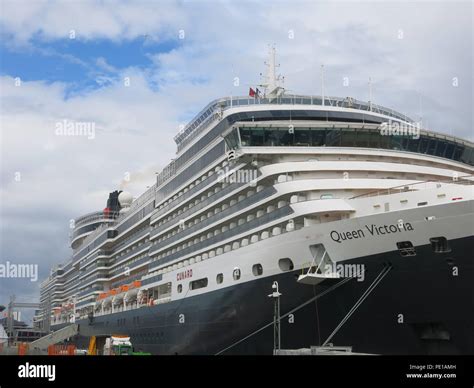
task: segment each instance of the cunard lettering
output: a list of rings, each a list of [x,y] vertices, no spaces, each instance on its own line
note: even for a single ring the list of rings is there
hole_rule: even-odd
[[[410,223],[406,222],[406,223],[395,224],[385,225],[377,225],[375,224],[365,225],[363,229],[359,229],[350,231],[338,231],[334,230],[330,232],[330,236],[333,241],[340,243],[349,240],[364,238],[368,235],[377,237],[389,234],[413,231],[414,229]]]
[[[192,277],[192,269],[190,269],[185,271],[177,273],[177,281],[179,281],[188,278]]]

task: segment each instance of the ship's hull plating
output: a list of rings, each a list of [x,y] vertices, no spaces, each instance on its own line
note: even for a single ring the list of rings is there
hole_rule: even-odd
[[[392,269],[365,301],[330,341],[336,346],[353,346],[353,351],[380,354],[474,354],[474,296],[472,292],[472,280],[474,276],[474,262],[471,255],[474,250],[474,236],[450,241],[451,253],[434,253],[430,245],[418,246],[416,257],[403,257],[396,251],[350,260],[351,264],[357,263],[364,264],[366,269],[365,280],[361,282],[353,279],[283,318],[281,324],[281,346],[287,350],[322,344],[384,267],[390,263]],[[160,354],[271,354],[273,349],[273,324],[273,301],[269,296],[273,281],[278,281],[281,295],[281,316],[312,299],[342,280],[330,279],[316,286],[301,284],[295,281],[301,271],[291,271],[172,302],[79,321],[81,336],[74,339],[79,346],[86,347],[90,335],[103,336],[115,334],[129,335],[136,350]],[[266,325],[265,329],[251,335]]]

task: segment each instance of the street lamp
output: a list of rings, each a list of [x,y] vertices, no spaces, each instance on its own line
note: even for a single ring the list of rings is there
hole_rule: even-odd
[[[274,349],[273,353],[274,355],[278,352],[276,351],[281,349],[281,342],[280,319],[280,296],[282,295],[279,291],[279,286],[277,281],[273,281],[272,288],[273,292],[267,296],[274,299]]]

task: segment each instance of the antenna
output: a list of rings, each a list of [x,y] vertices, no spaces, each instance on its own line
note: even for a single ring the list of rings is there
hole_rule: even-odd
[[[271,98],[280,97],[284,92],[284,88],[279,83],[284,81],[284,77],[276,74],[276,68],[280,66],[276,64],[276,50],[275,45],[269,45],[269,57],[268,62],[264,62],[267,67],[267,72],[265,78],[264,76],[265,82],[259,86],[262,86],[265,90],[265,95]]]
[[[368,85],[369,87],[369,110],[372,111],[372,86],[371,77],[369,77]]]
[[[420,128],[422,125],[423,118],[422,101],[422,95],[420,91],[418,91],[419,103],[419,116]]]
[[[322,102],[322,106],[325,106],[325,99],[324,82],[324,66],[322,63],[321,68],[321,88]]]

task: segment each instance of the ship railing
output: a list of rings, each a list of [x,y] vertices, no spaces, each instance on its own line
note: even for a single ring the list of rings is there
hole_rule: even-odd
[[[412,119],[405,115],[396,111],[368,101],[368,102],[349,97],[336,97],[326,96],[323,98],[320,96],[308,95],[285,94],[274,98],[261,97],[263,98],[254,98],[249,96],[231,97],[222,98],[214,101],[209,104],[187,125],[174,137],[175,141],[178,145],[178,150],[182,148],[188,142],[190,138],[195,136],[199,128],[216,118],[216,113],[220,113],[227,109],[242,106],[247,106],[268,104],[273,105],[312,105],[334,107],[362,110],[381,114],[411,123],[415,122]]]
[[[157,184],[155,184],[137,198],[131,205],[128,212],[124,213],[116,212],[111,212],[107,215],[102,211],[92,212],[82,216],[75,219],[75,226],[76,228],[84,224],[86,224],[96,220],[104,219],[109,220],[109,219],[114,220],[118,222],[124,218],[131,212],[145,203],[149,200],[154,197],[154,192]]]
[[[124,213],[121,213],[117,219],[116,220],[117,224],[121,222],[130,215],[136,210],[146,203],[148,202],[155,197],[156,185],[156,183],[150,187],[142,194],[133,201],[128,211]]]
[[[386,189],[377,190],[355,196],[347,199],[355,199],[371,197],[375,197],[379,196],[386,195],[396,194],[404,192],[417,191],[433,187],[433,185],[440,184],[469,185],[474,185],[474,175],[465,175],[463,176],[453,177],[449,179],[431,180],[422,181],[413,183],[394,186],[390,188]]]
[[[400,120],[414,125],[414,120],[407,116],[394,110],[369,102],[359,100],[349,97],[338,97],[324,96],[326,97],[317,96],[297,95],[285,94],[275,98],[270,98],[264,97],[260,98],[246,97],[228,97],[215,100],[210,103],[190,122],[174,137],[179,152],[205,129],[214,122],[219,121],[222,115],[225,110],[241,106],[264,105],[298,105],[321,106],[344,108],[365,111],[380,114]],[[174,167],[172,162],[163,169],[157,177],[157,181],[159,185],[165,183],[175,175]]]
[[[109,271],[109,277],[114,277],[121,273],[129,273],[151,260],[148,256],[134,261],[127,264],[128,265],[121,264],[119,267]],[[130,252],[124,256],[119,258],[120,261],[126,262],[128,258],[137,253],[144,250],[149,248],[151,244],[150,241],[143,246],[136,249]],[[144,252],[143,254],[148,253]]]
[[[122,305],[116,310],[113,312],[122,311],[128,311],[146,307],[150,307],[149,301],[143,302],[139,302],[135,300],[135,301],[128,303],[124,306]],[[157,305],[167,303],[171,301],[171,294],[169,293],[163,295],[156,299],[154,299],[153,305]],[[107,308],[102,311],[100,307],[94,312],[94,316],[101,316],[108,315],[112,313],[112,308]],[[85,318],[88,315],[84,315]]]
[[[114,248],[114,252],[116,253],[122,248],[129,244],[138,240],[150,233],[149,227],[145,227],[132,234],[118,243],[117,244]]]
[[[102,224],[96,228],[93,232],[86,237],[85,238],[79,247],[73,252],[73,256],[78,253],[103,232],[105,230],[110,227],[110,225],[106,223]]]
[[[136,199],[132,203],[128,211],[124,213],[119,213],[117,217],[110,220],[113,221],[115,226],[116,226],[134,213],[138,209],[143,205],[152,199],[154,199],[156,187],[156,183]],[[73,256],[78,253],[91,242],[99,236],[103,231],[111,226],[109,223],[104,223],[96,228],[92,233],[87,236],[81,244],[81,246],[74,250]]]
[[[107,214],[106,214],[102,211],[95,211],[97,212],[92,212],[82,216],[75,219],[74,225],[75,229],[81,226],[95,221],[104,219],[109,220],[109,219],[113,220],[115,219],[119,216],[119,212],[111,212]]]

